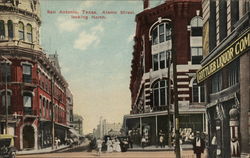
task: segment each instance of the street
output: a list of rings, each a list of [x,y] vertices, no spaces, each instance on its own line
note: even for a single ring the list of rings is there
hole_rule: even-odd
[[[128,152],[110,153],[102,153],[100,157],[111,158],[175,158],[175,155],[173,151],[161,151],[159,152]],[[56,153],[45,154],[33,155],[22,155],[16,157],[18,158],[90,158],[99,157],[96,152],[87,152],[83,151],[85,152],[74,152]],[[188,151],[183,151],[182,156],[182,158],[196,158],[191,150]]]

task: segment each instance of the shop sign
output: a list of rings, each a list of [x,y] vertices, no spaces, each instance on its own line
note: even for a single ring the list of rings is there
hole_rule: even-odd
[[[199,83],[205,80],[213,74],[215,73],[227,65],[241,55],[247,51],[250,47],[250,29],[248,29],[243,35],[236,40],[229,46],[225,49],[220,52],[217,56],[199,70],[198,70],[196,75],[197,77],[197,82]]]

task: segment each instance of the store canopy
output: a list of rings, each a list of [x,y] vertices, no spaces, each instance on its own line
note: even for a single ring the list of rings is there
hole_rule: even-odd
[[[82,136],[74,129],[72,128],[69,129],[70,135],[72,137],[78,137],[78,138]]]

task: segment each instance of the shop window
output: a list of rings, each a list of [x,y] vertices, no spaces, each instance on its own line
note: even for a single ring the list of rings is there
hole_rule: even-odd
[[[228,85],[229,87],[234,85],[239,82],[239,62],[237,61],[229,65],[228,70],[229,70],[228,73]]]
[[[193,99],[192,97],[192,102],[196,102],[200,103],[205,101],[204,92],[204,87],[203,85],[199,85],[199,87],[196,80],[194,80],[192,90],[192,95]]]
[[[202,36],[202,25],[203,27],[202,18],[200,16],[196,16],[193,18],[192,19],[190,23],[191,27],[191,36]]]
[[[167,80],[163,80],[156,82],[153,86],[153,103],[155,107],[161,106],[165,106],[167,102]]]
[[[30,93],[24,93],[23,95],[23,99],[24,113],[26,114],[30,114],[31,116],[32,112],[32,94]]]
[[[162,23],[158,25],[153,29],[152,34],[152,40],[153,40],[152,44],[155,45],[159,43],[161,43],[167,41],[171,39],[171,27],[169,23],[165,22],[163,23]]]
[[[5,28],[4,21],[2,20],[0,20],[0,40],[5,38]]]
[[[212,76],[212,93],[214,93],[218,92],[222,90],[222,73],[220,72],[218,72]]]
[[[203,47],[191,47],[192,62],[192,64],[200,64],[202,59],[203,59],[202,48]]]
[[[10,20],[9,19],[7,24],[8,26],[8,35],[9,39],[13,39],[14,36],[13,31],[13,22]]]
[[[32,27],[29,23],[27,26],[27,38],[28,42],[33,42],[32,33]]]
[[[30,83],[32,82],[32,67],[33,66],[24,64],[23,67],[23,82]]]
[[[19,22],[18,27],[19,25],[18,29],[19,35],[19,40],[24,40],[24,24],[21,22]]]

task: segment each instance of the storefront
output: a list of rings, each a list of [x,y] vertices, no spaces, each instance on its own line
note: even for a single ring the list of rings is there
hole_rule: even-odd
[[[221,158],[240,157],[244,153],[249,153],[249,103],[249,89],[250,81],[249,83],[250,65],[249,51],[250,45],[250,30],[249,25],[243,25],[244,21],[240,26],[227,37],[203,62],[203,66],[197,73],[197,82],[206,84],[207,102],[206,108],[208,119],[208,132],[209,136],[208,145],[209,157],[223,157]]]
[[[145,137],[148,146],[149,145],[158,145],[159,143],[159,136],[162,135],[164,136],[165,144],[168,144],[167,139],[168,141],[169,136],[171,136],[171,142],[174,137],[173,130],[173,111],[171,111],[170,116],[170,122],[169,124],[169,119],[167,111],[162,111],[158,112],[153,112],[149,113],[137,114],[125,115],[124,118],[124,129],[126,129],[126,133],[130,136],[134,144],[140,145],[141,143],[141,137]],[[200,111],[196,110],[186,111],[181,111],[180,114],[180,132],[183,133],[183,140],[185,141],[186,132],[188,131],[188,134],[190,134],[194,131],[204,131],[205,127],[205,111]]]

